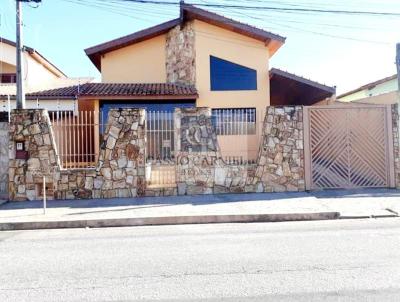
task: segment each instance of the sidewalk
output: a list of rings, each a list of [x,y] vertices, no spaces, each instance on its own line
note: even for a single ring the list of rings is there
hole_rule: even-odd
[[[396,190],[377,189],[369,190],[348,191],[340,190],[305,193],[271,193],[233,194],[163,197],[152,197],[128,199],[100,199],[65,201],[48,201],[47,215],[43,215],[42,202],[10,202],[0,206],[0,230],[48,228],[117,226],[199,223],[244,222],[311,220],[347,218],[396,217],[400,211],[400,191]]]

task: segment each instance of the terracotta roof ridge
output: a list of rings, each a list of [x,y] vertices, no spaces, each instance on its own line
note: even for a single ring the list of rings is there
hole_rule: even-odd
[[[25,95],[29,98],[46,98],[75,99],[79,97],[110,96],[168,96],[197,97],[198,93],[196,87],[193,85],[189,85],[177,83],[85,83],[81,85],[71,85],[63,87],[31,92]],[[11,96],[15,98],[15,95]]]
[[[35,91],[30,91],[32,92],[27,93],[27,95],[40,94],[48,92],[56,91],[62,89],[71,89],[75,88],[80,90],[82,89],[89,84],[92,84],[87,82],[86,83],[80,84],[69,85],[61,87],[56,88],[44,89],[39,90]]]

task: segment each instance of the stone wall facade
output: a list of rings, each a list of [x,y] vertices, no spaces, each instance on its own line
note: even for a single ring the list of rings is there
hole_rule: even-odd
[[[183,26],[179,25],[174,28],[167,33],[166,42],[166,61],[167,83],[178,83],[190,85],[196,85],[195,50],[195,32],[193,28],[193,22],[186,22]]]
[[[399,126],[398,104],[393,104],[395,105],[391,105],[392,117],[392,121],[393,141],[394,163],[394,169],[395,185],[397,189],[400,189],[400,156],[399,152],[400,152],[399,131],[400,131]]]
[[[145,111],[136,109],[115,109],[110,111],[108,118],[108,122],[101,147],[98,164],[95,170],[65,170],[60,172],[60,177],[57,181],[57,199],[105,198],[121,198],[141,196],[144,195],[145,189]]]
[[[3,167],[8,164],[8,184],[10,200],[36,200],[41,198],[44,175],[46,178],[48,199],[70,199],[109,198],[146,196],[187,195],[249,192],[296,192],[305,190],[305,179],[303,106],[286,106],[284,107],[268,107],[262,129],[262,139],[256,164],[229,164],[223,160],[211,116],[211,108],[176,109],[175,119],[176,186],[146,188],[146,117],[144,109],[114,109],[109,112],[108,122],[101,145],[98,163],[96,169],[61,169],[51,125],[47,110],[16,110],[12,113],[9,130],[8,163],[4,160],[0,162]],[[394,164],[396,187],[400,189],[400,155],[399,128],[397,106],[393,105],[392,109]],[[16,159],[16,142],[22,142],[29,154],[29,159]],[[5,151],[0,151],[0,155],[4,155]]]
[[[25,109],[12,112],[9,133],[9,200],[34,200],[39,198],[43,183],[43,176],[45,176],[50,186],[54,183],[54,176],[58,174],[60,165],[58,158],[50,121],[47,111],[30,109]],[[16,159],[16,143],[21,141],[29,155],[29,159]]]
[[[7,199],[8,195],[8,175],[9,155],[9,150],[8,146],[9,136],[9,123],[7,122],[0,122],[0,199]]]
[[[218,147],[216,135],[212,128],[211,119],[211,110],[208,108],[191,108],[189,109],[176,109],[175,114],[175,125],[176,129],[175,134],[176,138],[175,143],[175,148],[177,155],[177,176],[178,195],[212,194],[214,185],[215,171],[214,165],[218,157]]]
[[[263,142],[259,152],[258,163],[255,175],[252,183],[263,187],[262,192],[271,192],[305,191],[304,150],[304,141],[303,108],[300,106],[286,106],[284,107],[268,107],[263,129]],[[257,191],[261,191],[260,187]]]
[[[9,183],[10,193],[9,200],[35,200],[41,198],[40,194],[43,183],[43,175],[47,176],[46,181],[52,188],[49,199],[111,198],[118,197],[134,197],[144,195],[145,189],[145,146],[146,142],[145,111],[140,109],[114,109],[109,112],[109,117],[100,152],[98,163],[96,169],[84,169],[62,170],[58,158],[50,121],[46,110],[22,110],[14,111],[11,117],[10,138],[9,148],[10,152]],[[29,153],[29,160],[15,159],[15,147],[17,141],[23,141]]]
[[[263,132],[263,143],[259,150],[258,162],[255,166],[247,165],[233,165],[225,163],[221,155],[216,136],[211,120],[211,110],[207,108],[181,109],[176,110],[176,135],[178,195],[209,194],[236,192],[270,192],[305,191],[304,174],[304,159],[302,107],[269,107],[264,123]]]

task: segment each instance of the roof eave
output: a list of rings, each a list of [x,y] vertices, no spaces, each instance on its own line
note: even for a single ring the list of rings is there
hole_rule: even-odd
[[[34,50],[30,51],[29,52],[34,59],[39,63],[41,64],[52,73],[56,76],[59,77],[63,77],[67,78],[67,75],[61,71],[61,70],[49,61],[38,52]]]
[[[39,63],[45,66],[46,70],[47,69],[55,75],[59,77],[67,77],[65,73],[64,73],[57,67],[42,55],[36,50],[34,48],[24,45],[24,50],[28,53]],[[12,41],[2,37],[0,37],[0,42],[2,42],[13,47],[16,47],[16,43]]]
[[[361,91],[367,89],[371,89],[369,88],[374,87],[387,81],[390,81],[397,78],[397,74],[390,76],[373,82],[363,85],[355,89],[349,91],[338,96],[337,98],[342,98],[350,95]]]
[[[270,56],[271,58],[284,44],[284,40],[283,42],[275,40],[271,40],[265,45],[268,47]]]
[[[275,51],[282,45],[285,43],[286,38],[276,34],[269,32],[263,30],[246,24],[238,21],[232,20],[221,15],[201,9],[192,5],[188,4],[183,4],[182,14],[181,19],[183,21],[193,19],[195,19],[206,22],[213,25],[247,36],[266,43],[266,45],[274,41],[279,47]]]
[[[165,33],[175,26],[180,24],[180,20],[181,19],[177,18],[143,30],[103,43],[97,45],[89,48],[85,49],[86,54],[98,69],[101,72],[101,56],[106,53],[140,42],[150,39]]]
[[[225,17],[221,15],[198,8],[192,5],[182,4],[180,7],[180,17],[152,27],[143,30],[129,35],[125,36],[85,49],[86,54],[97,68],[101,72],[101,56],[109,52],[140,42],[150,39],[162,34],[166,33],[171,29],[178,25],[182,25],[186,20],[197,19],[208,23],[237,33],[263,42],[268,47],[271,57],[285,42],[286,38],[281,36]]]
[[[198,94],[186,95],[154,95],[150,94],[144,95],[128,95],[124,96],[118,95],[104,95],[99,94],[95,95],[79,95],[78,99],[81,100],[91,100],[95,99],[108,100],[194,100],[198,99]]]
[[[272,68],[270,71],[270,77],[271,79],[274,75],[278,75],[289,79],[300,82],[306,85],[312,86],[313,87],[327,92],[332,94],[332,95],[336,94],[336,87],[333,87],[322,84],[296,75],[276,68]]]

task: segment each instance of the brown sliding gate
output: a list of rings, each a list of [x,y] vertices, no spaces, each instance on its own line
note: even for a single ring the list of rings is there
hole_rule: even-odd
[[[317,106],[304,108],[304,128],[306,187],[308,189],[362,188],[369,187],[394,187],[392,123],[391,118],[391,107],[387,105],[342,105],[340,106]]]

